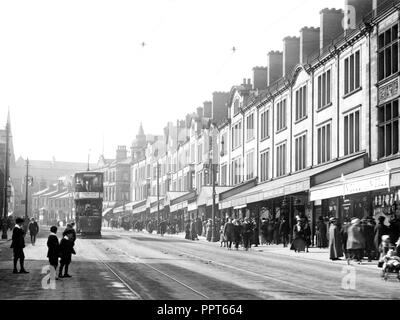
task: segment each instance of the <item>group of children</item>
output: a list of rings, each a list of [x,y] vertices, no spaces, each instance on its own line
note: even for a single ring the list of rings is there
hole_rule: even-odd
[[[397,241],[393,247],[390,240],[390,238],[387,234],[382,236],[382,241],[380,245],[380,250],[381,255],[378,264],[379,267],[382,267],[382,276],[386,281],[388,277],[388,273],[396,273],[400,282],[400,237]]]
[[[76,234],[73,225],[68,224],[63,233],[63,237],[59,243],[57,235],[57,227],[53,225],[50,229],[50,234],[47,241],[48,251],[47,257],[48,257],[50,265],[54,267],[55,271],[57,272],[58,263],[60,262],[60,267],[57,280],[60,278],[68,278],[72,276],[68,274],[69,265],[71,262],[72,254],[76,254],[74,249],[74,245],[76,238]]]

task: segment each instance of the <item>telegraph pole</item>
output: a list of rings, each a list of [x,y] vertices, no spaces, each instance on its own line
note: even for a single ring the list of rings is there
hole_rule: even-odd
[[[28,193],[29,175],[29,161],[27,157],[26,162],[26,169],[25,192],[25,223],[27,223],[28,219]]]
[[[4,207],[3,215],[3,228],[2,239],[7,239],[7,230],[8,208],[8,191],[9,169],[9,121],[7,121],[6,128],[6,145],[5,160],[5,164],[4,185],[3,209]]]
[[[160,176],[159,169],[159,162],[157,159],[157,233],[160,233],[159,227],[160,223],[160,199],[159,182],[159,174]]]

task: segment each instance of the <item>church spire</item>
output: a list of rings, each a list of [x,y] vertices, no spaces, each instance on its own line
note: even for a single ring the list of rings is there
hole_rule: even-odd
[[[139,133],[138,131],[138,136],[144,136],[144,132],[142,124],[142,121],[140,124]]]

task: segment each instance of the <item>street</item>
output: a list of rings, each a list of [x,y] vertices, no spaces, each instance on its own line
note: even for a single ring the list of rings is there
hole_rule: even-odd
[[[161,235],[119,230],[102,230],[102,239],[88,239],[78,238],[75,245],[77,255],[73,257],[70,269],[71,278],[57,280],[55,289],[43,289],[42,284],[42,268],[48,265],[46,241],[48,233],[43,231],[39,235],[35,246],[31,245],[27,236],[25,252],[26,258],[25,266],[29,274],[12,274],[12,251],[9,247],[10,241],[1,243],[0,282],[9,290],[1,290],[0,299],[16,299],[31,300],[40,299],[73,300],[121,299],[144,300],[225,300],[318,299],[400,299],[400,282],[393,277],[386,282],[382,280],[375,261],[370,263],[364,262],[361,266],[353,263],[350,268],[345,261],[329,261],[327,255],[321,253],[321,249],[311,248],[309,253],[296,254],[281,246],[262,246],[246,251],[242,249],[229,251],[218,243],[210,243],[203,240],[193,241],[183,239],[178,235]],[[354,283],[348,286],[343,286],[343,278],[349,273],[355,275]]]

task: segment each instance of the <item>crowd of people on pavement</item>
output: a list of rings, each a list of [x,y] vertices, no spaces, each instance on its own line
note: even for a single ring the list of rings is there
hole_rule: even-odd
[[[385,223],[386,217],[380,216],[377,224],[374,218],[370,217],[361,219],[355,217],[352,219],[346,219],[343,225],[335,218],[330,218],[329,223],[329,256],[331,260],[340,260],[343,256],[349,263],[353,260],[360,264],[365,257],[370,263],[373,260],[378,260],[382,258],[382,240],[383,238],[390,242],[391,246],[395,246],[400,236],[400,227],[398,219],[392,219],[388,227]]]

